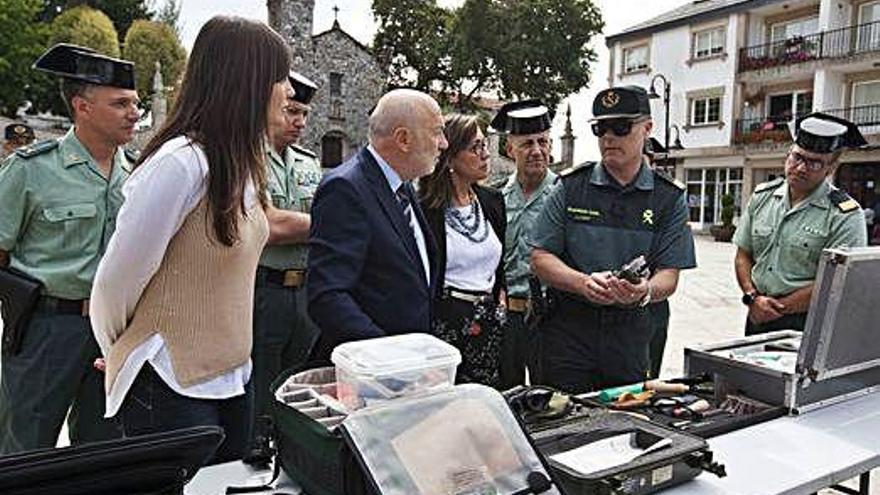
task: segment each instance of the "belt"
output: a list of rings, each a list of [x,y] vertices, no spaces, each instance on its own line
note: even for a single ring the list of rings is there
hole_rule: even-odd
[[[475,304],[492,300],[492,294],[485,292],[468,292],[451,288],[444,288],[444,295],[450,298]]]
[[[292,288],[298,288],[304,285],[306,277],[306,270],[302,269],[280,270],[260,266],[258,269],[258,281],[262,281],[268,284]]]
[[[529,307],[529,298],[513,297],[508,297],[508,304],[507,309],[509,312],[520,313],[526,313]]]
[[[63,299],[50,296],[41,296],[36,306],[36,310],[40,312],[59,314],[79,315],[85,317],[89,316],[89,299],[81,299],[75,300]]]

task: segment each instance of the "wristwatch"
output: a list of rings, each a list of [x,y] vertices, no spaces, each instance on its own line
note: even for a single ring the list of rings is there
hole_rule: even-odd
[[[758,292],[754,290],[744,293],[741,299],[742,303],[747,306],[751,306],[755,301],[756,297],[758,296]]]
[[[638,307],[644,307],[651,303],[653,296],[652,292],[652,287],[650,282],[646,282],[647,290],[645,295],[638,303]]]

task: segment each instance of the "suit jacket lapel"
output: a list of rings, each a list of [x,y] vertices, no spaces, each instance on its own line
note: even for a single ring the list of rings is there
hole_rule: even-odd
[[[430,280],[426,282],[430,291],[433,291],[434,286],[437,279],[438,269],[436,265],[437,255],[437,243],[433,236],[432,231],[422,210],[418,201],[412,200],[413,210],[422,231],[425,242],[427,258],[429,265],[429,272]],[[416,254],[418,254],[417,247],[416,248]],[[420,255],[417,259],[421,260]]]
[[[361,160],[367,176],[374,185],[373,189],[385,214],[388,218],[393,228],[403,243],[413,262],[416,266],[421,267],[421,263],[416,242],[408,221],[405,217],[395,194],[390,188],[381,170],[369,150],[363,148],[361,152],[364,155]],[[417,203],[411,206],[418,208]]]

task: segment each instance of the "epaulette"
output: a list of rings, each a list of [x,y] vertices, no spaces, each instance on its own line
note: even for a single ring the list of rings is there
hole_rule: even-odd
[[[755,187],[754,192],[757,193],[766,191],[777,188],[784,182],[784,178],[780,177],[771,181],[765,182],[760,184]]]
[[[597,163],[588,161],[583,163],[571,166],[564,169],[560,170],[557,174],[561,179],[570,177],[578,173],[582,172],[591,168],[591,166]]]
[[[828,195],[830,201],[839,208],[842,212],[847,213],[860,209],[859,203],[842,190],[838,189],[833,189]]]
[[[307,149],[301,147],[297,145],[291,145],[291,148],[296,151],[304,155],[308,156],[312,158],[317,158],[317,155],[311,151]]]
[[[46,139],[17,149],[16,154],[21,157],[27,159],[43,154],[59,146],[58,140],[54,139]]]
[[[683,191],[686,190],[685,184],[678,180],[674,178],[665,172],[660,170],[655,169],[655,176],[659,178],[672,185],[678,189]]]

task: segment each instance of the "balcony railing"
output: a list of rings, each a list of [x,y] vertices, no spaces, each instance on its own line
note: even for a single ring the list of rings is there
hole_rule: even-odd
[[[740,49],[739,71],[743,72],[806,62],[812,60],[846,57],[864,53],[880,51],[880,21],[876,21],[792,38],[784,40],[747,47]]]
[[[737,120],[734,136],[734,144],[750,144],[787,142],[791,140],[791,134],[789,128],[790,119],[783,117],[763,117],[765,118],[743,119]],[[821,112],[847,119],[859,126],[864,134],[870,131],[880,131],[880,104],[825,110]],[[877,129],[866,129],[877,126]]]

